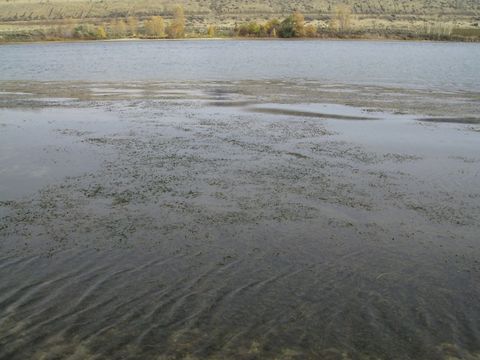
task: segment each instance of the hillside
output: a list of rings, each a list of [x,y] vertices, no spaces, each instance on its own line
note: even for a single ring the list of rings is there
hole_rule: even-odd
[[[442,35],[454,33],[472,35],[476,38],[480,38],[480,0],[295,0],[291,1],[283,0],[141,0],[134,1],[119,0],[0,0],[0,41],[20,41],[32,39],[47,39],[58,38],[66,37],[60,34],[73,32],[69,28],[81,25],[96,27],[103,26],[107,31],[108,38],[112,36],[115,19],[134,19],[142,30],[146,20],[153,16],[162,16],[168,23],[176,6],[180,5],[185,9],[186,25],[186,34],[194,36],[203,36],[211,24],[215,24],[216,35],[235,36],[239,24],[251,22],[263,23],[274,18],[284,18],[296,10],[304,14],[306,23],[317,29],[328,29],[335,10],[339,5],[346,5],[351,13],[350,30],[382,37],[404,37],[406,33],[409,38],[426,35],[428,39],[432,31]],[[129,32],[119,31],[125,35]]]
[[[247,16],[261,16],[284,15],[294,10],[298,10],[311,16],[320,16],[330,13],[335,5],[339,3],[349,4],[355,14],[364,15],[386,16],[397,15],[425,16],[432,15],[452,15],[472,17],[480,16],[480,0],[474,0],[320,0],[295,0],[291,1],[281,0],[188,0],[184,1],[158,0],[139,0],[135,1],[119,0],[59,0],[0,0],[0,21],[37,20],[50,20],[70,18],[80,19],[85,18],[130,16],[167,15],[173,6],[180,4],[184,6],[187,15],[196,16],[243,18]]]

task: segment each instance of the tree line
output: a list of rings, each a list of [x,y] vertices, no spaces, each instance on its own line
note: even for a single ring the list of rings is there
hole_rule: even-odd
[[[268,21],[264,23],[258,23],[254,21],[241,24],[235,27],[235,32],[238,36],[247,37],[270,37],[291,38],[316,37],[325,30],[317,27],[311,24],[306,25],[304,15],[298,11],[294,11],[291,15],[282,20],[274,19]],[[327,31],[344,32],[350,30],[352,13],[350,7],[343,5],[339,5],[334,9],[334,13],[330,20]]]
[[[173,12],[171,20],[167,22],[160,16],[153,16],[141,21],[136,17],[128,17],[124,19],[115,19],[107,23],[98,25],[88,24],[77,24],[70,19],[67,23],[54,29],[50,32],[53,37],[66,38],[89,39],[110,39],[130,37],[135,38],[168,38],[175,39],[185,37],[186,20],[183,7],[177,5]]]
[[[72,20],[68,20],[62,25],[50,30],[48,35],[53,38],[102,39],[111,39],[128,37],[137,38],[151,38],[160,39],[165,38],[178,39],[187,36],[192,37],[199,36],[212,38],[218,36],[299,38],[306,37],[317,37],[322,30],[311,24],[306,24],[304,15],[297,11],[283,19],[272,19],[263,23],[253,21],[237,24],[233,28],[220,30],[212,23],[199,33],[186,34],[186,19],[184,10],[182,6],[177,6],[173,11],[171,19],[167,21],[161,16],[153,16],[140,20],[136,17],[130,17],[119,19],[114,19],[108,23],[98,24],[77,24]],[[344,31],[349,29],[350,25],[351,11],[347,6],[338,6],[329,24],[330,29],[336,31]]]
[[[125,38],[162,39],[166,38],[175,39],[187,37],[210,37],[290,38],[339,37],[353,38],[357,37],[380,36],[410,39],[420,38],[441,40],[468,38],[474,38],[477,34],[466,34],[460,33],[447,24],[438,24],[434,26],[427,26],[423,29],[401,31],[397,30],[389,31],[384,29],[379,32],[372,32],[356,29],[352,23],[352,12],[350,7],[346,5],[337,5],[334,9],[327,24],[320,28],[306,21],[304,15],[297,10],[282,19],[272,19],[263,22],[251,21],[236,24],[227,28],[219,28],[214,24],[199,28],[190,27],[187,32],[185,11],[182,6],[175,7],[168,20],[158,15],[140,19],[136,17],[130,17],[115,19],[99,24],[84,23],[80,25],[73,20],[67,20],[61,25],[48,30],[24,35],[23,39],[38,40],[83,39],[112,39]]]

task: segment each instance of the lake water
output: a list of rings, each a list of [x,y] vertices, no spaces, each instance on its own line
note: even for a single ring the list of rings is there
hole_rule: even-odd
[[[437,360],[480,359],[480,56],[478,44],[411,42],[330,41],[129,41],[0,45],[0,359],[216,359]]]
[[[147,41],[60,43],[17,45],[7,45],[0,47],[0,80],[96,80],[164,80],[168,81],[189,80],[219,80],[298,79],[315,80],[331,83],[362,84],[402,87],[420,87],[450,90],[480,90],[480,48],[479,44],[458,43],[355,41],[258,41]]]

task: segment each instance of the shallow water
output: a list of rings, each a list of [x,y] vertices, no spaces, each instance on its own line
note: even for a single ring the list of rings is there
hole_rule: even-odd
[[[480,355],[480,251],[480,122],[430,122],[422,118],[477,118],[480,106],[477,93],[469,88],[453,92],[377,86],[328,84],[321,81],[106,81],[4,81],[0,83],[0,355],[4,359],[85,358],[162,359],[478,359]]]
[[[102,112],[76,109],[75,111],[59,109],[52,111],[48,109],[24,111],[0,109],[0,162],[1,166],[0,201],[9,200],[27,195],[45,186],[62,180],[67,176],[73,176],[97,169],[101,166],[101,162],[96,159],[96,153],[90,148],[80,141],[73,141],[68,135],[84,135],[93,130],[96,134],[107,134],[114,133],[122,128],[117,118]]]

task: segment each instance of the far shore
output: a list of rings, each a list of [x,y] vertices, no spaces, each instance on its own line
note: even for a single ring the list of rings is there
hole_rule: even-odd
[[[49,43],[79,43],[102,42],[126,42],[149,41],[167,41],[171,42],[194,41],[384,41],[407,42],[444,42],[467,43],[476,43],[480,42],[480,38],[441,39],[435,39],[423,37],[415,37],[407,38],[396,36],[349,36],[336,37],[332,36],[326,37],[313,37],[291,38],[254,37],[247,37],[235,36],[233,37],[188,37],[171,39],[169,38],[148,38],[134,37],[107,39],[77,39],[73,38],[57,39],[31,39],[22,41],[18,40],[7,41],[0,39],[0,45],[34,44]]]

